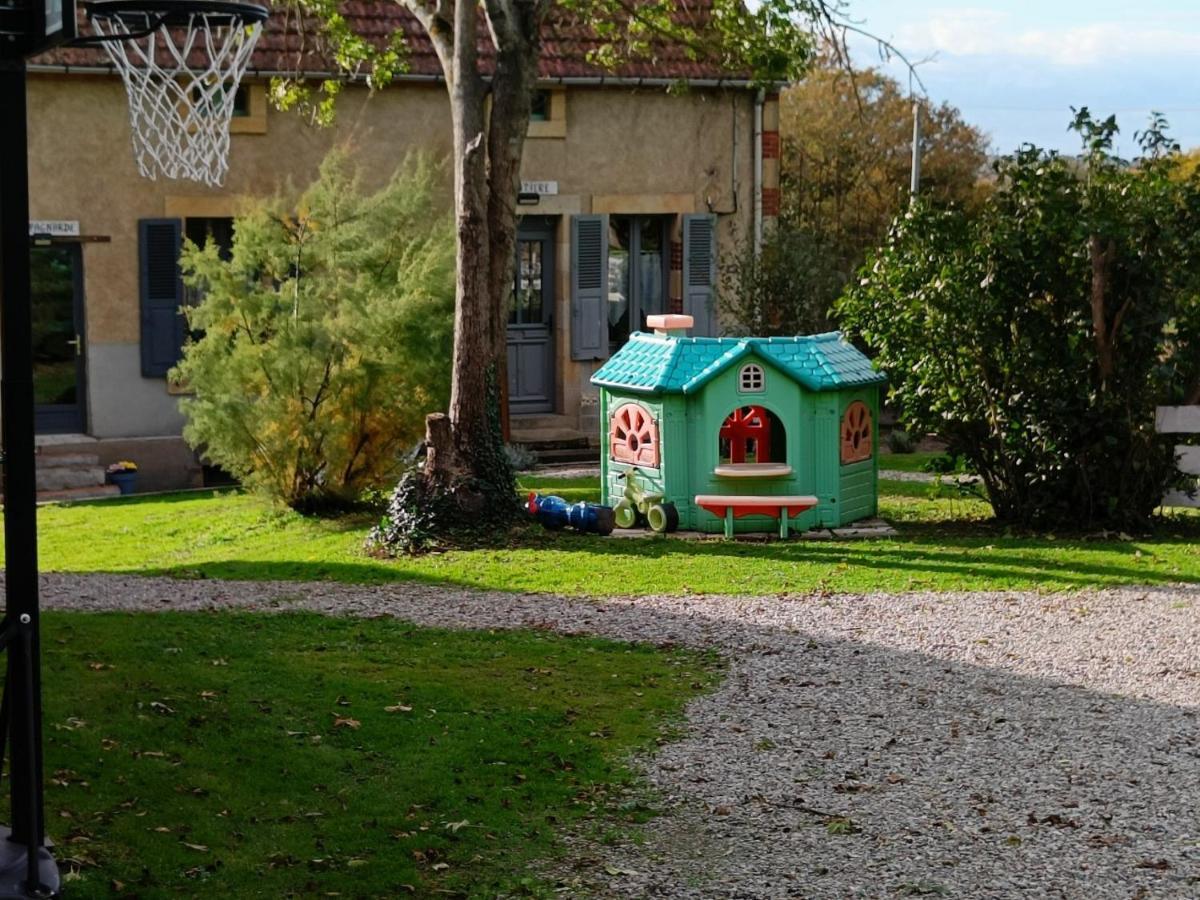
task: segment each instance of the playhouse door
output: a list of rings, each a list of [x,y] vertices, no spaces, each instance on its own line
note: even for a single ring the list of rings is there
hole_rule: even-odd
[[[514,295],[510,311],[507,335],[507,359],[510,412],[514,414],[526,414],[553,411],[555,346],[553,332],[554,296],[554,232],[552,219],[526,219],[521,222],[518,234]]]

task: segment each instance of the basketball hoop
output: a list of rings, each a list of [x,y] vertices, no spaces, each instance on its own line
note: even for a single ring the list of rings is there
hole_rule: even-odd
[[[264,6],[221,0],[96,0],[84,6],[94,34],[76,42],[102,45],[127,88],[135,163],[141,175],[153,180],[160,174],[169,179],[188,179],[219,187],[228,169],[229,131],[237,91],[268,12]]]

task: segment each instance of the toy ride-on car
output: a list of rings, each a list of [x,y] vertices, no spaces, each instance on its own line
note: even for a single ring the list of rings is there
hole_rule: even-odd
[[[634,472],[630,471],[622,473],[617,476],[625,481],[623,496],[613,507],[614,518],[617,527],[625,529],[636,527],[640,524],[648,525],[655,533],[669,533],[677,530],[679,523],[678,510],[673,502],[664,502],[662,493],[648,490],[640,486]]]

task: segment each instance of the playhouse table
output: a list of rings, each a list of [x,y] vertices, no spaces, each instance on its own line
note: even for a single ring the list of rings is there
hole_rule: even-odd
[[[736,495],[697,495],[694,500],[697,505],[724,520],[724,536],[732,539],[734,519],[750,515],[765,515],[779,519],[780,538],[787,538],[789,531],[789,518],[816,506],[819,498],[809,495],[740,496]]]

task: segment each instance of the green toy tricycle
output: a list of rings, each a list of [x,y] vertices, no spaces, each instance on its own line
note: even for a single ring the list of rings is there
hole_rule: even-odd
[[[623,496],[613,507],[616,527],[628,529],[636,527],[640,524],[646,524],[656,533],[669,533],[677,530],[679,523],[678,510],[673,502],[663,502],[663,493],[651,491],[639,486],[635,467],[626,472],[621,473],[616,476],[625,480]]]

